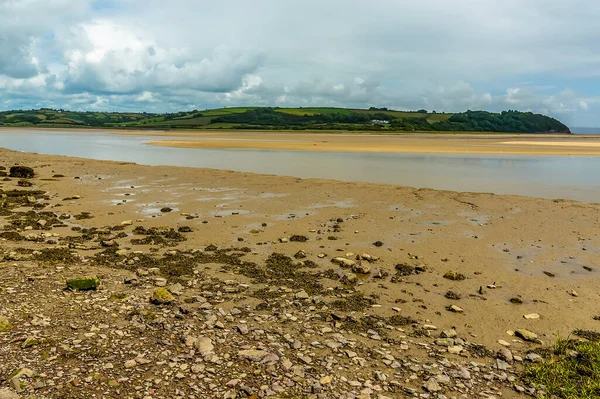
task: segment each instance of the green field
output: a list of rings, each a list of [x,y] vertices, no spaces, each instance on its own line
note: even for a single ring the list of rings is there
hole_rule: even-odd
[[[455,114],[418,111],[413,112],[392,110],[385,108],[356,109],[323,107],[305,107],[292,108],[268,107],[234,107],[206,110],[183,111],[175,113],[91,112],[83,112],[48,109],[0,112],[0,126],[35,127],[71,127],[141,129],[221,129],[294,131],[307,130],[313,131],[382,132],[514,132],[518,133],[553,132],[568,132],[568,128],[556,120],[543,115],[514,111],[504,112],[500,114],[481,111],[470,111]]]

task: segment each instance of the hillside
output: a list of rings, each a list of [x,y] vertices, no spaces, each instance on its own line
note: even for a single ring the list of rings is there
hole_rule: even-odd
[[[357,131],[447,131],[482,132],[547,133],[570,133],[569,128],[554,118],[529,112],[507,111],[500,113],[492,113],[484,111],[468,111],[461,113],[444,113],[428,112],[424,110],[410,112],[390,110],[386,108],[355,109],[337,108],[288,108],[241,107],[160,114],[155,113],[111,112],[80,112],[48,109],[9,111],[0,112],[0,126],[38,127],[118,128],[139,129],[250,129],[273,130],[334,130]]]

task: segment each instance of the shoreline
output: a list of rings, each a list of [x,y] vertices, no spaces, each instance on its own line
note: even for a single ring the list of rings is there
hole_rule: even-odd
[[[310,385],[332,375],[326,392],[347,392],[347,380],[367,380],[381,369],[392,375],[415,365],[439,365],[442,358],[451,362],[439,372],[452,376],[454,365],[470,370],[474,388],[461,393],[466,398],[475,398],[491,385],[506,398],[523,399],[510,382],[484,380],[482,375],[497,372],[496,352],[507,348],[518,357],[548,346],[558,336],[569,336],[575,329],[595,330],[600,278],[600,238],[597,233],[600,205],[575,201],[421,189],[391,185],[289,177],[196,168],[156,166],[0,150],[0,166],[25,165],[35,170],[31,188],[18,186],[18,178],[0,181],[0,191],[10,193],[3,208],[0,259],[0,289],[0,315],[11,323],[12,329],[0,337],[4,349],[0,375],[9,375],[23,363],[23,342],[15,338],[33,336],[40,342],[27,349],[28,367],[54,377],[64,367],[78,368],[84,395],[103,395],[110,380],[120,380],[121,394],[131,391],[139,378],[168,379],[152,388],[160,396],[173,397],[173,386],[185,387],[199,378],[211,378],[218,390],[235,377],[253,387],[253,370],[267,368],[283,376],[280,359],[288,359],[301,369]],[[64,291],[66,279],[97,275],[102,285],[98,290],[81,292]],[[67,372],[37,391],[50,397],[66,395],[73,377]],[[431,375],[398,374],[403,386],[420,391]],[[245,349],[278,356],[274,364],[253,362],[239,353]],[[172,290],[173,301],[159,305],[149,300],[158,288]],[[534,332],[544,344],[528,342],[508,333],[521,328]],[[206,337],[214,345],[212,354],[205,356],[194,350],[198,337]],[[13,189],[39,196],[35,206],[29,199],[20,203]],[[320,358],[333,357],[341,368],[321,368]],[[172,354],[179,354],[174,372],[163,373]],[[518,379],[522,364],[515,361],[507,372]],[[65,346],[82,348],[82,356],[75,352],[62,356]],[[222,391],[200,391],[204,397],[223,397]],[[56,358],[44,356],[59,341]],[[103,357],[91,358],[84,354],[102,349]],[[456,338],[444,338],[443,330],[456,332]],[[218,372],[208,374],[199,366],[214,367]],[[401,365],[390,369],[389,355]],[[99,372],[102,378],[84,379]],[[224,359],[236,360],[230,367]],[[299,357],[310,356],[310,363]]]

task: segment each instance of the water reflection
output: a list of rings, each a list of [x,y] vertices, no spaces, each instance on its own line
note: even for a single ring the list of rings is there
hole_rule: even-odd
[[[0,146],[22,151],[100,159],[135,162],[141,164],[201,167],[268,174],[296,176],[303,178],[327,178],[348,181],[360,181],[462,191],[472,191],[514,194],[552,198],[569,198],[600,203],[600,157],[501,155],[471,155],[309,152],[299,151],[186,149],[148,146],[144,142],[162,137],[124,136],[100,133],[54,132],[0,132]]]

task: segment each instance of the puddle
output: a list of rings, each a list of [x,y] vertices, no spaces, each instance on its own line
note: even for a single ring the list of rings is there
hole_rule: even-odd
[[[331,207],[340,208],[352,208],[357,206],[353,203],[354,199],[348,199],[350,200],[340,201],[332,201],[328,203],[316,203],[309,207],[309,209],[318,209]]]
[[[234,209],[232,210],[226,210],[210,212],[209,214],[213,216],[235,216],[239,215],[248,214],[251,212],[247,210]]]

